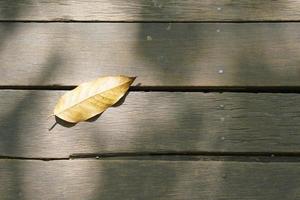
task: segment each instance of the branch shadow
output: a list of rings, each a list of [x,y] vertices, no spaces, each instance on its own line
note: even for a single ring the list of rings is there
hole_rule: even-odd
[[[34,123],[38,123],[35,121],[31,121],[30,117],[25,124],[24,122],[24,117],[29,113],[38,111],[43,109],[39,107],[41,96],[34,91],[25,91],[24,93],[22,92],[18,93],[17,99],[13,99],[16,103],[13,108],[6,113],[2,113],[0,123],[1,128],[0,131],[0,151],[2,155],[9,156],[15,156],[24,150],[23,148],[26,142],[31,139],[24,135],[22,129],[26,128],[30,130],[30,127],[34,127]],[[24,169],[12,164],[11,170],[13,175],[12,175],[10,184],[9,188],[13,188],[14,189],[4,194],[9,198],[18,196],[19,199],[22,195],[29,191],[24,191],[23,181],[20,177]],[[46,60],[44,71],[41,72],[38,83],[42,84],[46,80],[51,77],[54,72],[58,69],[62,62],[62,58],[58,54],[54,53],[50,53],[49,57]],[[10,93],[8,90],[7,102],[11,101],[10,97]],[[15,91],[12,91],[11,94],[15,94]],[[9,106],[14,105],[12,104],[8,104]]]
[[[166,82],[179,85],[185,85],[189,80],[191,71],[185,68],[190,69],[194,67],[198,55],[204,41],[203,37],[207,31],[197,28],[192,24],[188,23],[184,24],[170,23],[139,23],[138,31],[134,53],[147,63],[149,73],[156,78],[158,83],[162,83]],[[202,119],[201,114],[193,114],[195,103],[191,102],[184,107],[178,108],[178,111],[169,110],[170,108],[168,104],[178,103],[182,102],[182,99],[178,100],[172,95],[163,92],[159,94],[164,94],[170,98],[170,102],[161,102],[153,97],[149,96],[141,106],[143,110],[147,115],[141,116],[138,111],[133,111],[132,114],[140,115],[138,121],[128,123],[128,127],[142,131],[138,134],[144,134],[144,137],[138,136],[131,136],[133,141],[126,147],[129,149],[138,149],[139,145],[143,145],[144,151],[163,152],[172,150],[176,152],[178,148],[187,150],[197,145],[198,141],[203,139],[204,134],[190,134],[194,136],[189,136],[189,131],[171,135],[170,129],[174,129],[183,126],[192,131],[197,130],[202,124]],[[123,169],[117,167],[106,169],[106,173],[99,182],[99,184],[108,185],[118,185],[118,191],[116,194],[116,188],[108,188],[100,194],[96,190],[93,197],[100,198],[117,199],[125,196],[134,199],[146,199],[167,198],[167,192],[173,190],[177,184],[175,180],[179,180],[181,176],[173,170],[171,166],[165,165],[164,168],[153,168],[151,173],[145,173],[143,170],[135,172],[136,176],[144,177],[142,182],[138,177],[126,176],[113,180],[109,177],[113,174],[120,174],[124,173]],[[149,10],[155,14],[166,12],[171,15],[178,11],[166,8],[160,3],[164,1],[153,1],[153,5],[148,7],[146,12],[142,10],[140,13],[147,13]],[[172,173],[173,179],[167,179],[163,180],[163,188],[157,188],[155,195],[147,189],[154,186],[160,181],[161,173],[168,173]],[[172,137],[179,141],[184,140],[189,141],[189,145],[183,146],[181,142],[171,144],[168,139]],[[161,113],[165,112],[167,117],[155,115],[156,110],[161,110]],[[127,184],[130,191],[119,186]],[[190,118],[190,123],[184,125],[185,120]],[[140,14],[141,21],[148,18]],[[136,147],[130,148],[129,145],[136,145]],[[193,120],[198,120],[195,124]],[[143,85],[142,81],[139,85]],[[141,5],[144,2],[140,1]],[[168,101],[168,98],[163,99]],[[171,120],[170,114],[173,118]],[[186,98],[189,98],[187,94]]]
[[[13,0],[15,1],[7,0],[1,0],[0,5],[1,9],[0,16],[2,19],[6,19],[13,20],[18,18],[23,12],[27,12],[28,10],[25,9],[20,7],[20,3],[29,3],[32,1],[30,0]],[[15,23],[1,23],[0,30],[0,52],[1,54],[2,46],[7,42],[9,42],[9,37],[15,32],[17,28],[17,24]]]

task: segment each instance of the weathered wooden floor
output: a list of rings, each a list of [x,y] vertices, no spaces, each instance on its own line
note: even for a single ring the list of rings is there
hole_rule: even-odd
[[[172,1],[162,0],[140,0],[120,1],[98,0],[88,1],[70,0],[62,1],[52,0],[22,1],[0,0],[0,199],[152,199],[265,200],[300,199],[300,2],[295,0],[259,1],[203,0]],[[103,75],[119,75],[138,76],[127,96],[116,106],[109,109],[93,122],[84,122],[73,126],[61,122],[53,127],[55,119],[49,117],[60,95],[81,83]]]

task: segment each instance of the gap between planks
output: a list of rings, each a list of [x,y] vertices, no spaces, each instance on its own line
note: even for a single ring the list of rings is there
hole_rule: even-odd
[[[226,92],[231,92],[254,93],[300,93],[300,86],[242,86],[244,87],[238,86],[183,86],[131,86],[129,91],[144,92],[202,92],[206,93],[213,92],[217,92],[221,93]],[[0,90],[71,90],[78,86],[72,85],[56,85],[34,86],[23,85],[1,86],[0,84]]]
[[[227,20],[217,20],[211,21],[207,20],[195,21],[194,20],[184,21],[179,20],[175,21],[168,20],[164,21],[160,21],[154,20],[150,21],[136,20],[129,21],[131,20],[125,21],[127,20],[117,20],[113,21],[105,20],[74,20],[62,19],[58,19],[56,20],[0,20],[0,23],[159,23],[163,24],[176,23],[204,23],[240,23],[238,24],[247,23],[293,23],[297,22],[296,23],[300,22],[300,20],[255,20],[243,21],[235,20],[231,21]]]
[[[225,161],[248,162],[300,162],[300,153],[294,153],[276,152],[272,153],[258,152],[237,152],[233,153],[221,152],[167,152],[163,153],[149,152],[131,153],[129,152],[127,153],[110,153],[100,154],[94,153],[72,154],[68,157],[53,158],[37,157],[29,157],[7,156],[0,156],[0,160],[25,160],[48,161],[71,160],[109,160],[150,160],[173,161]]]

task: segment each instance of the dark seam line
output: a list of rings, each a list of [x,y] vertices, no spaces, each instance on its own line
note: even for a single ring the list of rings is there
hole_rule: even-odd
[[[55,161],[66,160],[85,159],[108,160],[158,160],[181,161],[226,161],[249,162],[300,162],[300,152],[295,153],[287,152],[236,152],[232,153],[226,152],[151,152],[129,153],[91,153],[73,154],[68,157],[55,158],[33,157],[4,156],[0,156],[0,160],[20,160]]]
[[[140,20],[115,20],[109,21],[111,20],[78,20],[58,19],[56,20],[0,20],[0,23],[291,23],[300,22],[300,19],[294,20],[242,20],[210,20],[159,20],[150,20],[146,21]]]
[[[179,161],[225,161],[248,162],[300,162],[300,153],[280,152],[218,152],[143,152],[135,153],[126,152],[122,153],[108,153],[100,154],[102,153],[88,154],[74,154],[70,155],[70,159],[89,159],[112,160],[156,160]]]
[[[300,152],[211,152],[179,151],[180,152],[173,151],[169,151],[167,152],[133,152],[111,153],[80,153],[72,154],[71,153],[70,158],[76,158],[95,157],[99,156],[102,157],[117,157],[148,156],[232,156],[232,157],[236,156],[245,157],[249,156],[270,157],[299,157],[300,159]]]
[[[300,86],[131,86],[129,91],[136,92],[202,92],[206,93],[213,92],[221,93],[226,92],[249,93],[300,93]],[[25,86],[19,85],[17,86],[0,86],[0,90],[70,90],[75,88],[77,86],[71,85],[60,86],[58,85],[32,86]]]
[[[4,160],[2,159],[9,160],[31,160],[46,161],[62,160],[67,160],[71,159],[69,157],[61,158],[52,158],[36,157],[27,157],[11,156],[0,156],[0,160]]]

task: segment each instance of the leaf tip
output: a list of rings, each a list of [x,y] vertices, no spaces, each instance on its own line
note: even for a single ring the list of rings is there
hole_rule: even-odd
[[[131,79],[131,83],[133,83],[137,77],[138,76],[132,76],[134,77],[129,77],[127,78]]]

